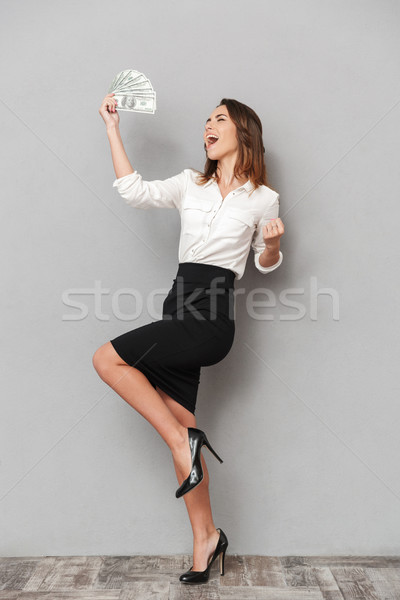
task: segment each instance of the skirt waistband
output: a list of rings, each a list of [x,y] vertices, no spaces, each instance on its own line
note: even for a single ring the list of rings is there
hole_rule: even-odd
[[[234,288],[234,282],[237,275],[232,270],[219,266],[205,263],[186,262],[178,264],[177,277],[180,276],[186,282],[205,284],[210,284],[214,279],[216,287],[227,287]]]

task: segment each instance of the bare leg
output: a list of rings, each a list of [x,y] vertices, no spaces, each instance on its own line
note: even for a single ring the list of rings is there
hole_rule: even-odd
[[[215,549],[219,538],[219,534],[216,530],[212,515],[209,492],[209,474],[203,454],[201,454],[201,458],[204,476],[201,483],[183,496],[189,516],[193,532],[193,571],[204,571],[207,567],[209,560]],[[196,416],[157,387],[157,390],[166,405],[185,428],[190,427],[196,427]],[[179,486],[185,478],[176,462],[174,461]]]
[[[142,372],[123,361],[114,348],[110,341],[97,349],[93,356],[93,364],[100,377],[104,381],[149,422],[157,431],[168,445],[172,453],[174,461],[182,474],[183,478],[187,477],[191,470],[191,454],[188,439],[188,432],[186,427],[180,423],[176,417]]]

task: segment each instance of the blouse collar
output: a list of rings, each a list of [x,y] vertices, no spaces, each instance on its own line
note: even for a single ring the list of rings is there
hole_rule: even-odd
[[[250,179],[248,179],[246,183],[235,189],[238,190],[245,189],[246,192],[250,192],[253,187],[253,186]],[[205,187],[206,187],[213,184],[218,185],[214,176],[210,178],[204,186]]]

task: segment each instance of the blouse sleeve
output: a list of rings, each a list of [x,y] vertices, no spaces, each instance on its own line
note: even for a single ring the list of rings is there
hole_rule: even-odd
[[[167,179],[163,180],[144,181],[142,177],[136,170],[132,173],[114,180],[113,187],[117,187],[119,193],[128,205],[136,208],[147,209],[156,207],[161,208],[175,208],[180,209],[187,185],[187,174],[185,169],[180,173]]]
[[[260,264],[259,259],[265,248],[265,244],[263,238],[262,227],[270,220],[279,217],[279,194],[276,194],[275,200],[264,212],[258,222],[252,239],[251,246],[254,252],[254,262],[257,269],[262,273],[267,273],[272,271],[279,267],[283,259],[283,254],[279,249],[279,259],[275,264],[268,267],[264,267]]]

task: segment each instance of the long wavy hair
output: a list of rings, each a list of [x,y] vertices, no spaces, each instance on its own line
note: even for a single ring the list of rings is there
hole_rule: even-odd
[[[262,185],[268,185],[266,167],[264,155],[265,153],[262,136],[262,124],[260,119],[253,109],[246,105],[234,99],[223,98],[217,106],[225,105],[231,119],[237,127],[238,151],[238,157],[234,169],[234,177],[239,178],[245,175],[252,183],[255,190]],[[212,160],[207,157],[203,172],[195,170],[198,173],[197,180],[198,185],[203,185],[213,177],[219,180],[217,172],[218,160]]]

